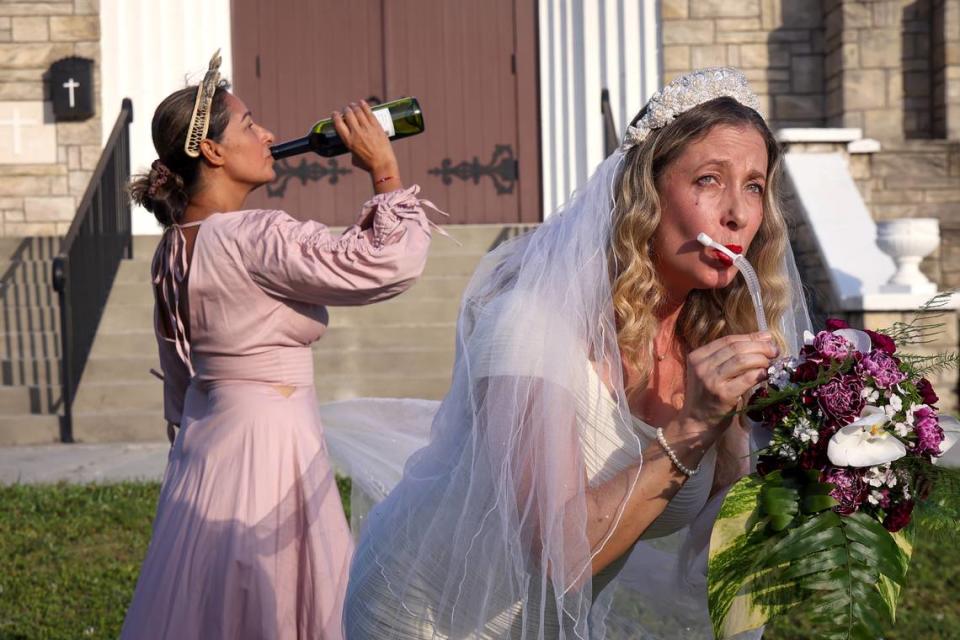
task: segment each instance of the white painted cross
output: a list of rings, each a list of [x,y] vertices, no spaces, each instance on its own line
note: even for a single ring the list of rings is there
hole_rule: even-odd
[[[78,88],[81,85],[71,77],[71,78],[61,86],[69,90],[69,106],[74,109],[75,105],[75,96],[74,89]]]
[[[15,108],[12,111],[13,115],[11,119],[4,120],[0,120],[0,125],[8,125],[12,127],[13,137],[13,147],[14,155],[20,155],[22,150],[21,127],[24,125],[38,124],[38,122],[31,120],[21,119],[19,110]]]

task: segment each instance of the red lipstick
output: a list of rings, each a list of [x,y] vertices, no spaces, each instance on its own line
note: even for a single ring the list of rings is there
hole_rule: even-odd
[[[728,267],[733,265],[733,260],[726,254],[718,250],[713,250],[713,256],[723,264]],[[724,244],[725,247],[734,253],[738,254],[742,254],[742,248],[740,245],[732,244]]]

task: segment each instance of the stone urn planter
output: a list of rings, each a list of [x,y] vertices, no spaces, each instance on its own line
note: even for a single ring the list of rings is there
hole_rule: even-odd
[[[940,242],[939,221],[935,218],[906,218],[877,222],[877,246],[894,260],[897,270],[888,283],[880,287],[880,293],[903,293],[932,295],[937,292],[936,284],[931,282],[919,269],[920,262],[938,247]]]

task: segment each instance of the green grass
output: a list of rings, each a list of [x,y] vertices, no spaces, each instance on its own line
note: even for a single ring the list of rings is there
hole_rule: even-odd
[[[148,542],[159,489],[158,483],[108,485],[0,486],[0,640],[47,638],[53,639],[114,638],[118,636]]]
[[[53,640],[114,639],[118,636],[148,542],[160,485],[154,483],[125,483],[105,485],[0,486],[0,640],[48,639]],[[960,638],[960,605],[955,594],[960,593],[960,546],[921,543],[916,551],[897,626],[885,640],[943,640]],[[766,640],[810,640],[813,636],[800,615],[794,615],[772,625],[765,636]],[[339,488],[349,509],[349,480],[338,479]]]

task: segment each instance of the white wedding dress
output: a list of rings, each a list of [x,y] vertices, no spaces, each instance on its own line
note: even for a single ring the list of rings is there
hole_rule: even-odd
[[[414,610],[429,613],[436,576],[425,576],[420,585],[421,598],[409,585],[403,598],[391,588],[391,576],[405,576],[414,559],[393,547],[389,560],[379,556],[373,548],[361,546],[353,562],[352,574],[367,576],[362,583],[350,583],[351,595],[345,615],[347,638],[402,638],[407,639],[450,638],[458,637],[439,627],[436,612],[427,615],[413,614]],[[617,405],[590,363],[586,363],[587,383],[577,398],[577,414],[584,465],[591,483],[604,482],[636,462],[634,455],[636,438],[645,446],[656,439],[655,428],[633,415],[628,423],[620,418]],[[707,504],[713,482],[716,454],[715,448],[711,448],[701,462],[702,471],[689,479],[642,535],[641,541],[664,539],[690,525]],[[355,412],[363,412],[364,402],[379,403],[377,413],[381,418],[390,415],[422,420],[440,404],[423,401],[372,399],[329,405],[324,420],[328,425],[333,414],[336,424],[371,425],[381,420],[360,419]],[[485,625],[486,638],[520,637],[523,613],[517,603],[503,602],[500,614]],[[627,553],[593,576],[592,583],[594,600],[598,598],[603,590],[626,566],[631,554]],[[408,424],[405,435],[394,444],[410,449],[415,448],[415,429]],[[339,447],[348,446],[342,440],[349,434],[339,433],[333,439],[334,457]],[[355,432],[352,438],[369,441],[378,435]],[[397,608],[412,613],[407,622],[396,615]],[[421,444],[425,444],[429,425],[421,423],[423,428]],[[452,559],[439,556],[435,559],[438,567]],[[675,562],[674,556],[665,552],[661,560]],[[377,508],[381,510],[397,508],[388,503]]]

